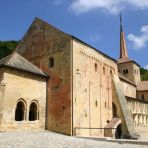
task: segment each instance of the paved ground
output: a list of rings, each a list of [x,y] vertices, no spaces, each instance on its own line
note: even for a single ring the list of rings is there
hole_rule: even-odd
[[[0,148],[148,148],[148,146],[141,145],[127,144],[121,144],[109,142],[92,140],[88,139],[84,139],[72,137],[67,136],[50,132],[46,131],[42,131],[44,132],[1,132],[0,135]]]
[[[139,132],[141,136],[140,135],[141,138],[139,139],[143,140],[147,140],[148,142],[148,127],[144,127],[141,129],[139,129]]]

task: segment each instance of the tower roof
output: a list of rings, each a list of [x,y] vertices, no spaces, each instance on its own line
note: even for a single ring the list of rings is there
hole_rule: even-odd
[[[123,29],[122,18],[121,13],[120,16],[120,56],[119,60],[122,60],[120,61],[125,60],[123,61],[129,60],[128,57],[128,55],[127,50],[125,37]]]

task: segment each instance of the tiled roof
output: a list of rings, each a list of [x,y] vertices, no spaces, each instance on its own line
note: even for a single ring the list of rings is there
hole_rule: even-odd
[[[18,69],[29,72],[43,76],[47,76],[44,72],[30,62],[20,55],[18,53],[14,52],[13,53],[6,57],[0,60],[0,66],[6,66]]]
[[[114,128],[121,122],[121,118],[114,117],[109,123],[109,124],[106,125],[105,128]]]
[[[143,91],[148,90],[148,81],[142,81],[138,83],[137,88],[138,91]]]

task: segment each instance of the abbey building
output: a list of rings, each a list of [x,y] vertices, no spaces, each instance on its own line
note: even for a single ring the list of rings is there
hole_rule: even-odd
[[[17,47],[16,52],[0,61],[0,75],[1,79],[0,94],[1,105],[0,128],[1,131],[16,130],[48,130],[74,136],[100,136],[116,138],[128,138],[137,139],[139,136],[137,129],[148,126],[148,85],[147,81],[142,82],[140,78],[140,67],[138,63],[128,57],[124,35],[121,21],[120,32],[120,58],[116,60],[87,44],[74,36],[67,34],[38,18],[35,19]]]

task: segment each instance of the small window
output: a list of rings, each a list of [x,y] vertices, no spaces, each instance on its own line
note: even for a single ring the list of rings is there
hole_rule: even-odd
[[[97,71],[98,67],[97,68],[97,63],[95,63],[95,71]]]
[[[123,74],[128,74],[128,69],[124,69],[123,72]]]
[[[25,112],[26,114],[25,109],[25,102],[22,100],[21,100],[17,103],[15,113],[15,121],[21,121],[25,120]]]
[[[95,105],[97,108],[98,104],[97,99],[95,102]]]
[[[113,74],[112,70],[110,70],[110,76],[114,75]]]
[[[128,74],[128,69],[126,69],[126,74]]]
[[[105,103],[105,109],[107,106],[105,101]]]
[[[85,117],[87,117],[87,111],[85,111]]]
[[[65,106],[61,107],[64,109],[62,110],[65,110]]]
[[[105,67],[103,67],[103,74],[105,74]]]
[[[123,74],[126,74],[126,72],[127,71],[123,70]]]
[[[36,102],[32,102],[29,109],[29,121],[34,121],[39,119],[38,107]]]
[[[50,58],[49,59],[49,68],[55,67],[54,66],[54,58],[52,57]]]

